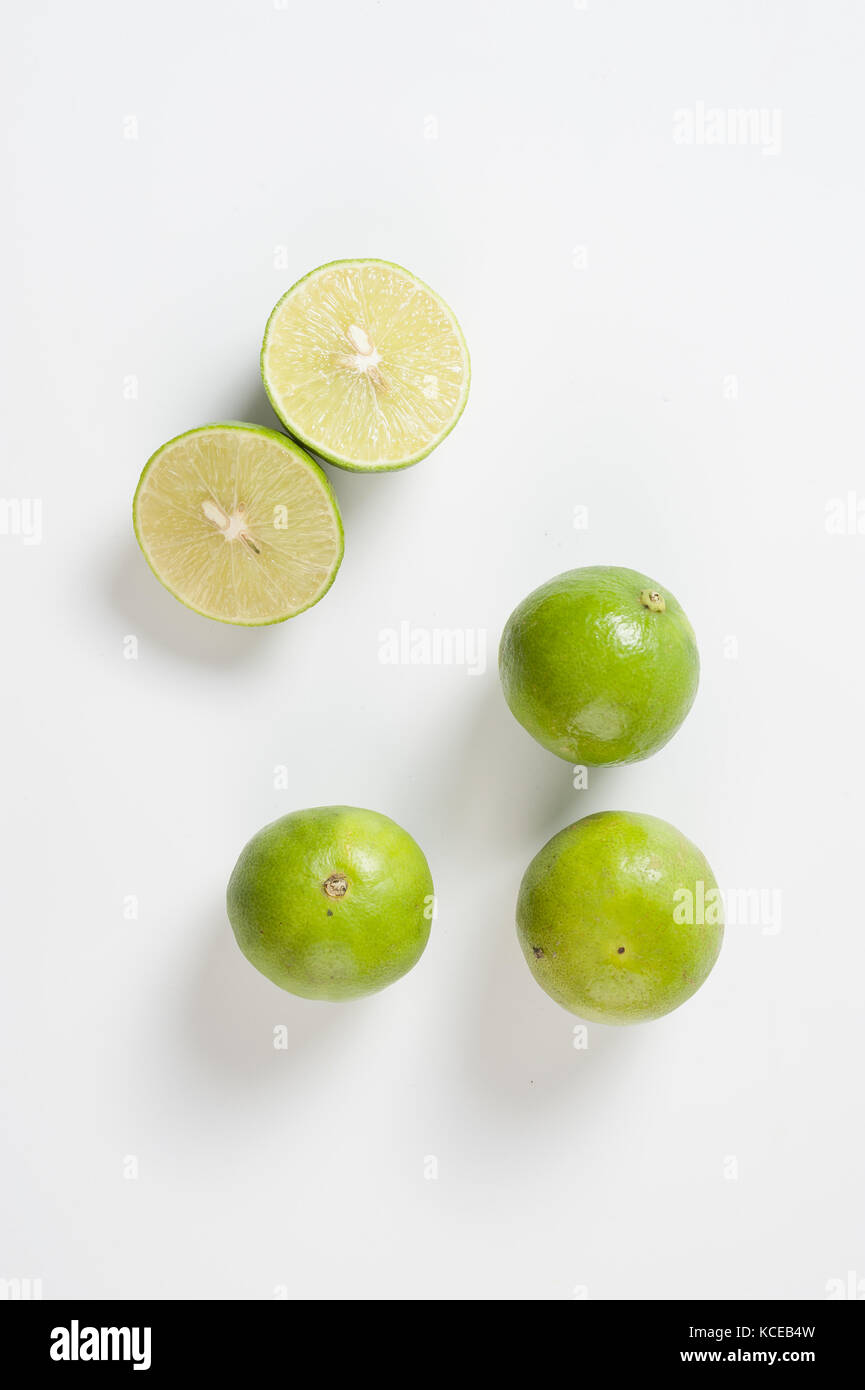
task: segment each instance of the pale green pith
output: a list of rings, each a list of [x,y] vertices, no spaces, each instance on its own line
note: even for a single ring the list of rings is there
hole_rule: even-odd
[[[283,621],[317,602],[330,587],[343,555],[343,531],[336,499],[322,470],[292,439],[264,427],[224,421],[187,432],[163,445],[145,465],[133,503],[134,529],[146,559],[161,582],[187,606],[207,617],[239,625],[260,625]]]
[[[431,452],[451,430],[465,407],[470,381],[469,358],[463,335],[451,310],[435,292],[404,268],[384,260],[340,260],[318,268],[293,286],[276,305],[266,327],[261,356],[262,379],[276,413],[291,434],[328,461],[356,471],[384,471],[410,466]]]

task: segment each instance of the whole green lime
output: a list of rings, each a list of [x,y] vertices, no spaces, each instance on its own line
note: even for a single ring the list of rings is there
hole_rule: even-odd
[[[302,997],[338,1001],[377,992],[402,976],[416,964],[427,944],[434,904],[434,889],[426,858],[413,838],[390,818],[377,812],[345,806],[328,806],[292,812],[260,830],[244,848],[232,873],[227,890],[227,911],[237,942],[249,961],[279,987]]]
[[[695,636],[686,615],[671,593],[642,573],[619,567],[587,567],[565,572],[532,592],[512,613],[504,630],[499,653],[500,674],[505,697],[514,716],[540,744],[563,759],[585,765],[621,764],[642,760],[665,745],[685,718],[695,698],[699,676],[699,659]]]
[[[524,954],[537,983],[562,1007],[590,1021],[624,1025],[657,1018],[673,1010],[694,994],[710,973],[720,950],[723,934],[723,903],[710,867],[700,850],[668,822],[648,815],[606,811],[586,817],[556,834],[533,859],[523,877],[517,903],[517,931]]]

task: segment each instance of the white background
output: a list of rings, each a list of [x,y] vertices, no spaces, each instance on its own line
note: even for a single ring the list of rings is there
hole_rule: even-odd
[[[43,541],[0,535],[4,646],[1,1278],[41,1278],[44,1296],[448,1298],[826,1297],[827,1281],[865,1275],[861,1189],[863,534],[827,532],[827,506],[858,488],[863,504],[861,94],[862,9],[854,3],[549,0],[545,3],[193,0],[51,2],[6,18],[0,96],[12,143],[5,176],[3,497],[42,499]],[[250,632],[209,623],[179,606],[149,573],[132,537],[130,502],[142,464],[164,439],[216,417],[273,422],[257,376],[260,339],[271,305],[296,278],[329,258],[369,255],[403,262],[442,293],[460,318],[473,356],[473,387],[463,421],[434,455],[406,473],[365,478],[330,470],[346,520],[346,561],[325,601],[288,625]],[[512,908],[530,857],[562,825],[603,807],[646,811],[670,819],[704,849],[723,887],[781,892],[782,918],[731,926],[714,975],[681,1011],[642,1028],[590,1028],[588,1049],[574,1049],[574,1023],[534,984],[516,944]],[[262,824],[291,809],[334,802],[373,807],[404,823],[428,853],[440,911],[422,963],[386,993],[352,1005],[311,1004],[281,993],[241,958],[224,915],[223,890],[239,849]],[[659,756],[631,768],[594,771],[586,792],[512,720],[497,686],[495,643],[513,605],[553,573],[593,562],[638,567],[674,591],[693,621],[704,658],[701,692],[682,730]],[[486,632],[487,669],[382,665],[379,633],[401,624]],[[781,146],[677,144],[674,113],[700,104],[781,111]]]

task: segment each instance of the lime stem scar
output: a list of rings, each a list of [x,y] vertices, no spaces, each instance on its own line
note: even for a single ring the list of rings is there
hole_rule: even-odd
[[[346,876],[338,871],[330,875],[321,885],[323,891],[329,898],[336,899],[344,897],[348,890],[349,885]]]
[[[665,611],[666,605],[663,595],[657,590],[643,590],[640,595],[640,601],[642,605],[651,611],[662,613]]]

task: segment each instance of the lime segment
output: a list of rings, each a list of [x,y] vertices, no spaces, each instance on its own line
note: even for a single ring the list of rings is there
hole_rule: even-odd
[[[294,442],[264,427],[227,423],[203,426],[167,442],[152,457],[143,470],[133,504],[135,532],[145,556],[157,577],[181,602],[206,617],[241,625],[259,625],[284,621],[318,601],[331,585],[343,555],[343,530],[337,504],[325,474]]]
[[[391,470],[411,465],[427,455],[449,432],[461,414],[467,398],[470,375],[468,352],[457,321],[443,300],[407,270],[381,260],[349,260],[330,263],[310,273],[285,294],[272,312],[265,333],[261,361],[263,381],[275,410],[288,430],[324,458],[344,468],[365,471]]]

